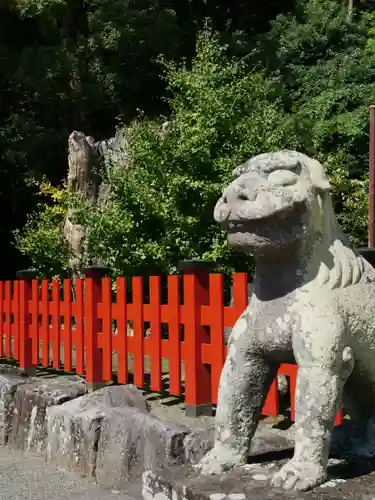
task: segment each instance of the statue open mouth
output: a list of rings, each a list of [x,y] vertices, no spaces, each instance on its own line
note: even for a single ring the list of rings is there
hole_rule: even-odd
[[[306,210],[306,206],[304,202],[294,202],[291,206],[283,207],[283,209],[277,210],[264,210],[263,214],[256,213],[249,217],[249,210],[247,209],[237,211],[236,218],[227,217],[229,219],[221,221],[221,225],[230,233],[237,232],[254,232],[258,229],[262,228],[266,225],[270,224],[273,226],[281,227],[286,224],[290,224],[291,221],[300,220]]]
[[[239,234],[237,233],[246,234],[251,234],[256,233],[260,229],[262,224],[261,220],[256,220],[252,221],[246,220],[248,221],[228,221],[224,226],[228,234],[228,235]]]
[[[249,223],[239,222],[229,222],[228,225],[228,231],[233,232],[242,232],[247,231]]]

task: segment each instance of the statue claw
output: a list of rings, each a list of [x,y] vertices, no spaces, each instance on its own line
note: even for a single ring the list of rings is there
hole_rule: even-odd
[[[247,457],[243,457],[242,455],[227,447],[222,445],[216,445],[210,452],[206,454],[198,464],[194,468],[199,471],[203,475],[219,475],[228,472],[238,466],[244,465],[247,461]]]
[[[290,491],[307,491],[318,486],[324,482],[326,477],[324,469],[320,466],[309,463],[297,462],[292,460],[282,467],[281,470],[274,475],[271,481],[271,485],[275,487]]]

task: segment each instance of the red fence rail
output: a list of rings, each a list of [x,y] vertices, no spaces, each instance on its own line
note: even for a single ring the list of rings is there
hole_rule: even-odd
[[[248,303],[248,282],[246,273],[234,273],[232,284],[233,304],[224,305],[224,275],[210,274],[201,268],[183,274],[167,276],[167,299],[162,299],[161,276],[152,276],[145,280],[141,277],[109,279],[91,278],[72,280],[54,281],[25,279],[17,281],[0,282],[0,356],[18,360],[21,368],[31,370],[39,365],[69,372],[73,370],[86,378],[87,383],[95,385],[111,381],[116,371],[119,384],[126,384],[132,371],[134,384],[141,388],[145,386],[145,373],[148,373],[150,390],[157,392],[163,391],[163,362],[168,361],[169,394],[175,396],[185,396],[185,404],[192,415],[204,412],[216,403],[219,380],[226,353],[223,327],[232,327]],[[278,373],[289,377],[291,417],[294,418],[294,400],[297,366],[282,364]],[[279,412],[279,397],[275,378],[263,409],[263,414],[277,416]],[[145,302],[144,287],[148,283],[148,298]],[[342,421],[340,412],[336,422]],[[150,361],[145,367],[145,356]]]

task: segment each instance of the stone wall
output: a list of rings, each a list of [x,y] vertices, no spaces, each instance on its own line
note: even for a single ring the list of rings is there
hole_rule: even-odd
[[[51,376],[25,377],[16,369],[10,369],[4,365],[0,365],[0,444],[27,453],[35,453],[45,455],[46,462],[63,469],[72,470],[83,476],[93,477],[100,485],[114,487],[140,480],[144,471],[197,462],[212,445],[212,434],[208,434],[198,447],[195,435],[190,428],[176,421],[163,420],[152,414],[142,393],[133,385],[118,386],[111,385],[89,393],[84,380],[77,376]]]

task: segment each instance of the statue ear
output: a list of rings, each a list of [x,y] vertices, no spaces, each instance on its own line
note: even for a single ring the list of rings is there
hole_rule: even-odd
[[[310,175],[310,179],[313,187],[318,191],[316,192],[324,193],[331,192],[331,187],[328,178],[325,173],[324,168],[321,163],[316,160],[309,158],[308,165],[307,164],[309,171]]]

